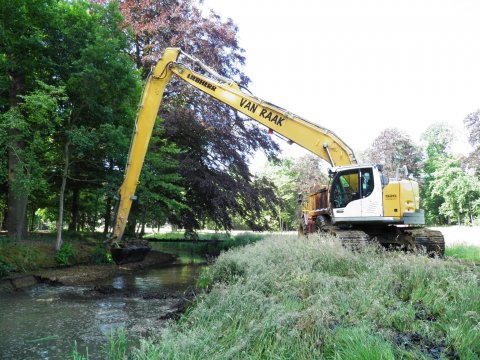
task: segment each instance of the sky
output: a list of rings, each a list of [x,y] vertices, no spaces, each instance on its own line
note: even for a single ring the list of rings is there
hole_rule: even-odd
[[[255,95],[333,131],[357,152],[365,150],[384,128],[395,127],[407,133],[415,142],[419,142],[421,134],[432,124],[443,122],[450,124],[458,134],[457,151],[468,152],[463,121],[466,115],[480,108],[480,0],[320,0],[316,1],[294,0],[204,0],[204,7],[212,9],[225,18],[232,18],[239,28],[240,47],[244,48],[247,61],[244,71],[251,79],[250,89]],[[297,156],[304,153],[296,145],[285,147],[285,156]]]

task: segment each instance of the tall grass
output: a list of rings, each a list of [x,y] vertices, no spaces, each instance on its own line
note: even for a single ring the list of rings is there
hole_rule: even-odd
[[[188,311],[179,322],[170,324],[157,338],[145,340],[130,356],[140,359],[222,359],[239,358],[262,359],[308,359],[315,358],[338,359],[413,359],[446,358],[475,359],[480,358],[480,272],[477,267],[459,262],[397,252],[388,252],[372,247],[356,253],[343,248],[329,238],[300,239],[286,236],[275,236],[248,246],[231,250],[221,255],[213,266],[204,272],[198,282],[207,291],[198,300],[196,306]]]

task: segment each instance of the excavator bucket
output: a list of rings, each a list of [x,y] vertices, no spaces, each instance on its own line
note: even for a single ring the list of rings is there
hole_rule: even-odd
[[[110,248],[111,255],[114,262],[119,265],[130,263],[143,261],[148,254],[151,250],[147,240],[135,239],[122,244],[118,247],[114,247]]]

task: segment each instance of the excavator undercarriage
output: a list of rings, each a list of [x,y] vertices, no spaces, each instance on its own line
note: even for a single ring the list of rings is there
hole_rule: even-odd
[[[445,243],[444,238],[441,232],[423,227],[407,227],[390,225],[388,226],[371,226],[367,225],[355,227],[351,225],[343,225],[337,226],[330,224],[328,219],[324,216],[317,216],[311,229],[305,228],[304,234],[311,232],[330,234],[340,241],[341,244],[348,248],[357,250],[366,245],[374,243],[379,244],[388,249],[396,249],[410,251],[414,251],[432,256],[443,257],[445,252]]]

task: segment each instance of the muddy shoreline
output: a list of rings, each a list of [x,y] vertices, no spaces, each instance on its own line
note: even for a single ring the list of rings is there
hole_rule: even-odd
[[[28,273],[14,274],[8,276],[0,280],[0,295],[3,293],[10,293],[42,283],[73,286],[80,285],[90,285],[100,280],[110,278],[118,275],[135,272],[154,267],[171,266],[177,258],[173,255],[155,251],[151,251],[142,262],[119,265],[113,264],[93,265],[77,265],[66,267],[34,270]]]

